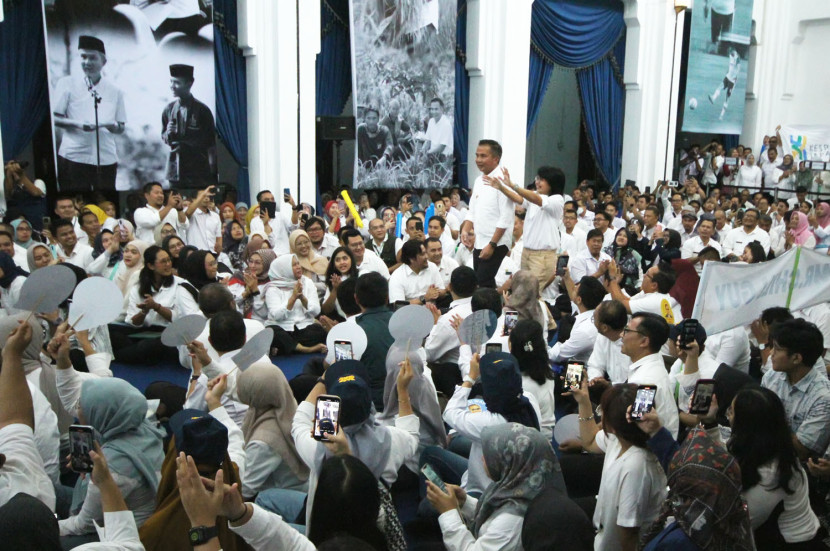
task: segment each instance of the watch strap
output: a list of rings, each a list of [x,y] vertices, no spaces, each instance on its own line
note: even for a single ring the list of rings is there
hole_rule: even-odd
[[[190,543],[193,547],[205,544],[214,538],[218,536],[218,529],[215,525],[211,527],[201,526],[189,528],[188,537]]]

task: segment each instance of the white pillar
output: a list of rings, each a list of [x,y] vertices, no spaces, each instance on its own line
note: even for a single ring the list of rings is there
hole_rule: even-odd
[[[677,17],[674,7],[674,2],[665,0],[625,0],[624,15],[627,27],[625,69],[624,80],[626,95],[621,182],[630,179],[635,180],[641,189],[649,185],[653,190],[657,180],[663,179],[664,169],[670,179],[673,168],[672,163],[676,129],[676,119],[684,17],[682,13]],[[674,44],[674,74],[672,79],[672,58]],[[677,24],[677,32],[675,36],[675,20]]]
[[[529,49],[532,0],[467,0],[467,68],[470,78],[470,97],[468,145],[469,185],[473,183],[478,174],[475,164],[475,151],[477,142],[481,139],[495,139],[504,146],[502,165],[508,168],[513,176],[520,178],[524,175],[529,65]]]
[[[246,57],[247,77],[249,168],[251,197],[264,188],[271,190],[278,199],[279,206],[283,188],[289,188],[296,199],[299,188],[301,200],[315,203],[315,57],[320,48],[319,1],[303,0],[239,0],[239,43]]]

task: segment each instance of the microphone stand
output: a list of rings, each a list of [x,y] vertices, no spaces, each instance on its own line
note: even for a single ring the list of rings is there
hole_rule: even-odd
[[[93,99],[95,118],[96,155],[96,181],[97,189],[101,190],[101,176],[100,153],[99,115],[99,104],[101,103],[102,99],[96,90],[94,90],[91,79],[87,78],[88,89]],[[91,191],[95,191],[92,188]]]

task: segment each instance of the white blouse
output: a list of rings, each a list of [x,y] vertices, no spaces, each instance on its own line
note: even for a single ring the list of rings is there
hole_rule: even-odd
[[[307,307],[304,307],[300,299],[296,300],[291,310],[287,309],[289,299],[293,293],[293,289],[282,289],[271,283],[267,284],[263,289],[268,313],[266,325],[277,325],[287,331],[292,331],[296,328],[302,329],[312,324],[315,318],[319,314],[321,309],[316,287],[312,281],[306,276],[301,276],[303,288],[303,294],[307,300]]]

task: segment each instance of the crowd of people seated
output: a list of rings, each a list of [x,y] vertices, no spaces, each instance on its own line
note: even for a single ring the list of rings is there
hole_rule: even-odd
[[[73,196],[50,197],[53,213],[47,227],[11,208],[0,228],[0,547],[13,549],[196,550],[371,549],[527,550],[826,549],[830,479],[830,297],[800,311],[770,306],[752,323],[712,334],[690,316],[706,262],[764,263],[798,246],[830,254],[830,203],[799,186],[793,198],[741,189],[719,171],[699,182],[684,163],[686,180],[640,189],[631,182],[612,192],[586,180],[568,192],[561,169],[541,166],[531,184],[519,185],[501,164],[502,146],[484,139],[476,147],[477,179],[471,189],[359,193],[353,207],[325,194],[321,211],[288,195],[261,190],[250,207],[208,185],[189,197],[151,181],[121,215],[116,204]],[[67,322],[70,299],[52,312],[33,314],[16,306],[29,274],[58,263],[71,268],[77,281],[107,277],[121,290],[122,315],[109,324],[77,331]],[[423,341],[397,342],[390,324],[396,310],[415,305],[433,322]],[[181,376],[139,388],[113,374],[113,365],[176,366]],[[189,314],[206,318],[203,332],[186,345],[168,347],[160,336],[166,327]],[[345,359],[327,346],[327,336],[338,327],[365,333],[366,345]],[[268,353],[241,370],[234,360],[249,340],[266,329],[273,331]],[[494,331],[470,343],[464,319],[495,319]],[[85,448],[90,470],[76,464],[76,431],[89,427],[92,445]],[[304,353],[302,373],[289,379],[278,364]],[[33,186],[18,162],[6,164],[5,179]]]

